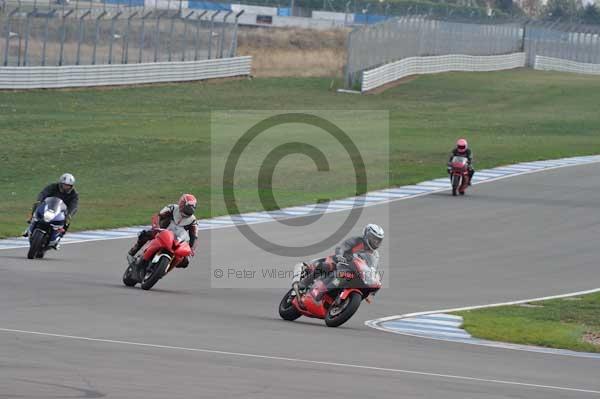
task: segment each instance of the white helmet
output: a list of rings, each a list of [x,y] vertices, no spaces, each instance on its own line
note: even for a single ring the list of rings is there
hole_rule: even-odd
[[[379,225],[373,224],[369,224],[364,227],[363,232],[363,238],[368,247],[372,250],[377,249],[380,245],[384,237],[384,231]]]
[[[59,190],[64,192],[69,193],[73,190],[73,187],[75,183],[75,179],[73,175],[69,173],[64,173],[66,174],[61,175],[59,179]],[[70,186],[69,188],[65,188],[64,185]]]

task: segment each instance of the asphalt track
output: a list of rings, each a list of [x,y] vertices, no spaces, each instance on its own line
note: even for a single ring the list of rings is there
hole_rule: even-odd
[[[365,320],[396,314],[496,302],[597,288],[600,280],[598,236],[600,232],[600,164],[594,164],[536,173],[476,186],[466,198],[453,198],[446,192],[394,203],[387,208],[376,206],[365,209],[361,221],[379,221],[388,233],[389,287],[381,291],[373,305],[363,304],[351,322],[337,329],[326,328],[321,321],[302,318],[295,322],[284,322],[276,315],[282,289],[210,289],[210,261],[225,264],[270,263],[274,257],[256,248],[232,228],[202,233],[203,243],[211,242],[215,256],[199,253],[190,269],[170,274],[150,293],[120,285],[124,254],[130,243],[127,239],[68,245],[42,261],[26,261],[26,249],[0,251],[0,398],[301,398],[577,398],[600,397],[600,362],[594,360],[447,343],[385,333],[363,326]],[[293,242],[299,239],[274,222],[256,226],[257,231],[277,234],[281,241]],[[323,219],[331,224],[346,217],[343,213],[327,214]]]

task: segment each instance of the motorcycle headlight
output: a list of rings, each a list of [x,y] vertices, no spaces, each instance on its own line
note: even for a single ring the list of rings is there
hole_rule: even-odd
[[[46,210],[43,215],[43,218],[46,223],[48,223],[54,219],[56,214],[55,213],[54,211],[50,210]]]

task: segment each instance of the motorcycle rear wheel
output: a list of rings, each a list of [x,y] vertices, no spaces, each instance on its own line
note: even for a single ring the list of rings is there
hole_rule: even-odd
[[[343,324],[351,318],[358,309],[362,300],[362,295],[357,292],[352,292],[349,297],[348,297],[339,305],[332,305],[329,309],[327,314],[325,318],[325,322],[328,327],[337,327]]]
[[[291,294],[295,291],[292,289],[286,293],[279,305],[279,314],[282,319],[289,321],[295,320],[301,316],[301,314],[294,306],[291,302]]]
[[[164,276],[166,272],[166,268],[167,268],[170,262],[169,258],[162,256],[157,264],[152,264],[148,266],[152,268],[151,274],[146,273],[146,274],[141,284],[141,288],[145,290],[149,290]]]
[[[30,239],[30,247],[28,251],[27,258],[30,259],[39,258],[43,257],[43,249],[45,234],[40,231],[41,230],[34,230]]]

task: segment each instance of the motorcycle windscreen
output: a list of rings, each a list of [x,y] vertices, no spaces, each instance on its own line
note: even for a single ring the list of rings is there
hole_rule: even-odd
[[[468,158],[459,156],[454,156],[451,161],[452,168],[453,167],[461,168],[464,167],[468,162]]]
[[[61,199],[57,197],[49,197],[44,200],[42,205],[38,209],[38,217],[43,220],[49,223],[58,224],[63,224],[65,219],[65,213],[67,208],[65,203]]]
[[[174,235],[174,241],[173,245],[174,255],[177,257],[185,257],[191,255],[191,249],[189,245],[189,239],[190,241],[189,233],[185,229],[180,226],[173,226],[172,231]]]
[[[67,209],[66,205],[60,198],[56,197],[49,197],[44,200],[44,202],[47,207],[47,209],[54,211],[56,213],[63,212]]]

